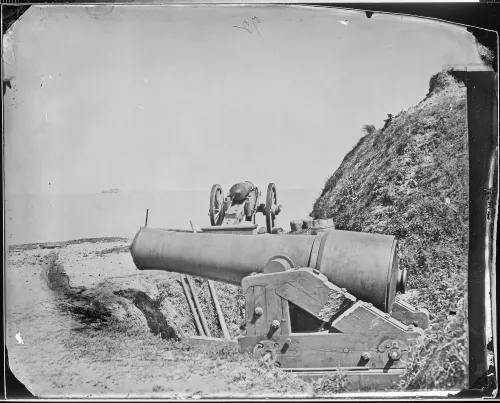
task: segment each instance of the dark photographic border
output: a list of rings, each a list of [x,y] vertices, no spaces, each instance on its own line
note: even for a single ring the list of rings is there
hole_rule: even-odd
[[[492,366],[488,366],[487,357],[487,349],[492,350],[496,344],[497,338],[495,277],[498,188],[498,31],[500,16],[500,4],[491,2],[465,3],[444,2],[436,3],[302,3],[290,1],[286,3],[273,3],[279,5],[291,4],[327,8],[332,7],[364,11],[369,19],[376,12],[402,14],[439,20],[466,25],[468,31],[472,33],[479,42],[494,52],[491,70],[472,71],[465,66],[457,68],[463,72],[467,87],[469,159],[469,241],[468,276],[469,369],[469,388],[459,393],[456,397],[473,397],[490,396],[498,383],[498,376]],[[148,3],[132,1],[62,1],[24,2],[13,0],[4,0],[2,6],[2,35],[6,33],[9,27],[25,13],[31,5],[46,4],[142,4],[205,3],[194,1],[152,1]],[[5,347],[2,382],[4,397],[13,398],[33,398],[21,383],[17,380],[8,367],[7,351]],[[487,346],[485,334],[486,313],[485,304],[485,277],[489,272],[491,280],[493,346]],[[10,83],[3,81],[3,93]],[[206,5],[218,2],[205,1]],[[4,268],[6,251],[4,243]],[[227,6],[231,2],[221,2]],[[260,2],[256,4],[274,4]],[[5,298],[2,287],[2,298]]]

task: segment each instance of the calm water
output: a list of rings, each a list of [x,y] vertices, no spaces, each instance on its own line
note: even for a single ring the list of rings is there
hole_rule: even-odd
[[[199,191],[183,191],[156,193],[128,193],[77,195],[48,195],[7,196],[5,203],[5,228],[8,245],[36,242],[61,241],[83,238],[98,237],[133,237],[140,226],[144,225],[146,209],[149,209],[148,226],[166,228],[190,229],[190,220],[198,227],[210,225],[208,213],[210,189],[205,192]],[[276,222],[286,230],[289,230],[289,221],[309,215],[319,190],[278,190],[278,202],[284,207]],[[265,218],[260,212],[257,216],[257,223],[265,227]],[[261,197],[261,202],[265,201],[265,190]]]

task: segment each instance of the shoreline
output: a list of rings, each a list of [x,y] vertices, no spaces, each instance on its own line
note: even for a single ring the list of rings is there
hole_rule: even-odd
[[[8,250],[27,250],[38,249],[43,248],[47,246],[55,248],[63,248],[70,245],[76,245],[86,243],[99,243],[122,242],[131,242],[133,238],[127,237],[93,237],[89,238],[81,238],[63,241],[47,241],[35,242],[23,243],[8,245]]]

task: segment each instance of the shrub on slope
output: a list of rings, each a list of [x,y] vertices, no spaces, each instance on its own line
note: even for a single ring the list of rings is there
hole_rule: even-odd
[[[409,390],[416,389],[461,389],[465,387],[468,375],[467,311],[466,306],[468,298],[464,297],[460,301],[455,315],[447,316],[443,315],[433,323],[431,327],[418,342],[414,354],[409,361],[407,370],[403,376],[402,383],[403,389]]]

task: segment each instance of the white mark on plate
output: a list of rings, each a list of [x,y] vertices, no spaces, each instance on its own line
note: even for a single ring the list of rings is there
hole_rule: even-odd
[[[19,332],[18,334],[17,332],[16,336],[15,336],[18,343],[19,344],[23,344],[24,346],[24,343]]]

